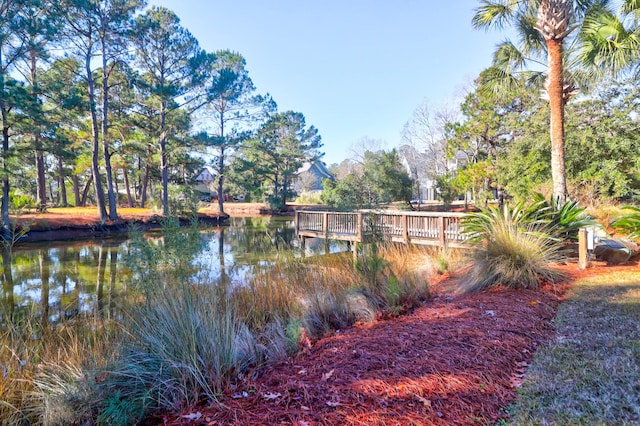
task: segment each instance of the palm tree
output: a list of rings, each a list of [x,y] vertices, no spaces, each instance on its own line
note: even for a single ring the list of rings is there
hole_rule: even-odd
[[[638,77],[640,72],[640,0],[624,0],[619,11],[616,15],[605,9],[595,9],[586,17],[581,34],[581,57],[586,65],[598,71],[608,72],[617,75],[630,70]]]
[[[522,80],[515,75],[524,70],[530,81],[540,81],[544,73],[535,70],[535,64],[543,65],[546,59],[547,70],[543,88],[543,97],[549,102],[550,110],[551,164],[554,196],[564,201],[567,195],[564,154],[565,150],[564,117],[565,104],[576,90],[576,78],[568,72],[574,57],[571,47],[576,39],[585,17],[595,8],[607,10],[608,0],[483,0],[481,6],[476,9],[473,21],[475,28],[512,27],[520,39],[519,48],[509,41],[500,44],[494,56],[494,90],[501,85],[517,84]]]

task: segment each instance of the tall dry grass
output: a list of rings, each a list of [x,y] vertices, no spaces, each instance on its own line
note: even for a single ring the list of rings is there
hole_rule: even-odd
[[[54,328],[43,326],[33,317],[24,323],[8,325],[0,336],[0,365],[2,369],[2,379],[0,383],[0,423],[13,425],[30,424],[78,424],[96,417],[96,408],[102,399],[97,382],[117,352],[118,332],[112,325],[79,322]]]
[[[528,213],[519,205],[512,208],[505,205],[503,209],[489,208],[466,218],[463,223],[464,231],[469,236],[468,240],[473,246],[470,269],[460,286],[463,291],[477,291],[499,286],[532,289],[538,288],[545,281],[557,281],[562,275],[554,269],[553,265],[563,259],[560,242],[557,238],[552,237],[554,230],[549,228],[549,224],[542,222],[532,222]]]
[[[180,236],[184,230],[170,226],[162,242],[135,239],[128,264],[138,265],[131,275],[139,283],[130,285],[138,290],[122,307],[126,313],[118,328],[106,323],[89,322],[55,327],[32,342],[27,338],[33,331],[23,328],[17,333],[3,335],[2,357],[3,379],[0,389],[0,424],[134,424],[154,410],[174,410],[201,402],[217,404],[223,389],[247,368],[280,359],[296,352],[302,340],[318,338],[331,329],[342,329],[358,321],[369,321],[382,315],[395,315],[429,298],[428,278],[436,269],[437,260],[430,260],[433,253],[424,249],[382,245],[363,250],[357,268],[349,252],[307,259],[281,256],[278,263],[263,266],[243,285],[233,287],[227,282],[194,282],[190,264],[197,243]]]

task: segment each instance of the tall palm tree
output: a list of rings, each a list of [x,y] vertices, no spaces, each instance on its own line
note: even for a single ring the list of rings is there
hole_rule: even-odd
[[[576,78],[569,73],[570,64],[573,60],[572,49],[585,17],[594,8],[608,10],[608,0],[482,0],[473,18],[473,23],[476,28],[511,27],[520,40],[519,47],[508,41],[499,45],[494,57],[494,88],[506,84],[514,84],[521,79],[515,76],[518,72],[525,71],[531,81],[540,81],[544,73],[536,70],[546,62],[547,66],[543,89],[543,97],[549,102],[550,111],[551,164],[554,195],[564,201],[567,195],[564,155],[565,151],[564,116],[565,105],[576,89]]]

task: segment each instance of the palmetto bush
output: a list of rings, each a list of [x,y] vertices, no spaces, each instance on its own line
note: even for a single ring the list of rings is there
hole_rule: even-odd
[[[559,197],[553,195],[548,201],[542,194],[538,193],[533,196],[531,204],[524,209],[522,220],[525,222],[545,225],[547,231],[554,237],[564,240],[576,240],[579,228],[598,226],[593,216],[585,212],[585,208],[579,206],[577,201],[568,200],[562,204]]]
[[[640,208],[638,207],[628,206],[623,209],[631,211],[626,214],[620,216],[615,219],[612,224],[613,227],[622,232],[627,234],[628,237],[636,240],[640,239]]]
[[[463,231],[467,236],[467,240],[473,247],[471,268],[461,285],[464,291],[482,290],[498,286],[532,289],[539,288],[544,281],[556,281],[561,275],[551,266],[562,259],[559,241],[552,237],[555,229],[548,223],[531,221],[530,213],[521,203],[512,208],[506,205],[501,209],[495,207],[484,209],[465,218],[463,222]]]

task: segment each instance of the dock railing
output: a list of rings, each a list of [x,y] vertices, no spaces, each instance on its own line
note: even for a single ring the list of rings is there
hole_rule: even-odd
[[[408,244],[418,244],[444,247],[461,248],[467,247],[464,237],[461,232],[461,219],[467,215],[463,213],[441,212],[380,211],[367,210],[352,212],[310,211],[301,210],[296,212],[295,217],[296,234],[300,239],[311,238],[321,238],[332,240],[366,243],[378,239]]]

